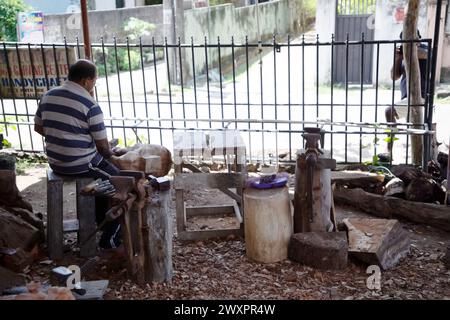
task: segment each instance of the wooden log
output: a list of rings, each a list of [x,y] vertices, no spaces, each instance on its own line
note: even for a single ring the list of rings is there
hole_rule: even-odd
[[[422,177],[423,173],[420,169],[415,166],[411,165],[400,165],[392,167],[391,171],[395,176],[399,178],[404,182],[406,187],[412,180]]]
[[[335,183],[337,187],[343,186],[347,186],[350,188],[362,188],[364,189],[369,187],[371,188],[376,187],[380,185],[384,182],[384,175],[374,173],[358,171],[333,171],[331,174],[332,183]]]
[[[175,177],[174,183],[174,187],[176,190],[183,189],[208,188],[213,188],[219,189],[224,187],[231,188],[242,188],[243,182],[243,175],[236,173],[197,173],[193,174],[181,174]]]
[[[446,231],[450,231],[450,207],[439,205],[409,201],[393,197],[386,196],[382,196],[366,192],[361,189],[339,189],[334,191],[334,198],[337,203],[342,204],[349,205],[368,213],[378,217],[390,219],[397,218],[401,218],[413,222],[432,226]]]
[[[296,185],[294,197],[294,233],[317,231],[330,231],[334,228],[330,218],[332,192],[331,187],[331,169],[314,169],[313,180],[313,217],[311,222],[311,215],[308,206],[307,193],[309,192],[309,188],[307,188],[307,176],[305,154],[300,154],[297,159],[296,180]]]
[[[395,266],[401,258],[405,257],[408,253],[410,248],[410,241],[406,233],[402,228],[400,224],[397,220],[356,218],[348,218],[343,220],[348,232],[348,239],[349,245],[348,250],[350,255],[370,265],[376,264],[385,270]]]
[[[170,191],[166,191],[162,192],[154,192],[147,206],[147,223],[149,230],[149,238],[144,241],[148,241],[150,249],[150,260],[151,268],[146,270],[147,274],[146,277],[147,281],[164,282],[171,282],[173,274],[172,251],[172,241],[173,237],[172,218],[170,214],[169,202],[170,198]]]
[[[405,191],[405,196],[406,200],[418,202],[435,203],[436,201],[442,204],[444,203],[445,195],[445,191],[441,187],[435,180],[423,177],[421,178],[415,179],[410,182]]]
[[[28,251],[32,249],[32,247],[42,239],[40,230],[12,214],[0,208],[0,247],[4,247],[16,249],[17,248],[21,248]]]
[[[268,263],[272,263],[280,261],[288,257],[288,246],[290,238],[293,232],[292,217],[288,191],[288,187],[279,188],[260,190],[251,188],[247,188],[244,192],[245,211],[244,216],[245,220],[244,224],[246,255],[251,259],[259,262]]]
[[[25,277],[23,277],[1,266],[0,267],[0,296],[4,290],[14,287],[19,286],[25,285],[26,281]]]
[[[16,176],[15,171],[11,170],[0,170],[0,206],[22,208],[32,212],[33,210],[31,205],[27,201],[23,199],[16,185]]]
[[[0,170],[9,170],[14,172],[15,170],[16,158],[13,156],[8,154],[0,153]],[[1,144],[1,140],[0,142]]]
[[[18,249],[14,249],[12,253],[4,255],[2,259],[1,260],[1,264],[7,268],[15,272],[20,273],[28,266],[33,263],[33,259],[32,255],[21,248],[16,248]]]
[[[44,225],[43,221],[33,214],[33,213],[26,209],[17,207],[8,207],[8,206],[4,208],[9,212],[13,214],[21,219],[26,222],[32,225],[38,229],[42,232],[44,232]]]

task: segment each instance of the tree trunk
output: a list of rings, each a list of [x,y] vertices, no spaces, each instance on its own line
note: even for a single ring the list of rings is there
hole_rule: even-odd
[[[406,73],[408,96],[410,100],[411,108],[411,117],[410,121],[415,124],[413,128],[421,129],[420,125],[423,123],[423,111],[420,105],[422,105],[420,68],[419,65],[417,47],[417,43],[403,43],[404,50],[403,50]],[[417,39],[417,25],[419,12],[420,0],[409,0],[407,12],[403,28],[403,40],[410,40]],[[416,165],[420,165],[422,161],[423,147],[423,137],[420,135],[412,135],[411,139],[412,163]]]
[[[450,208],[446,206],[418,202],[414,202],[387,196],[381,196],[366,192],[361,189],[339,189],[334,191],[334,199],[337,204],[345,205],[349,205],[375,216],[387,219],[404,219],[416,223],[428,225],[450,232]]]

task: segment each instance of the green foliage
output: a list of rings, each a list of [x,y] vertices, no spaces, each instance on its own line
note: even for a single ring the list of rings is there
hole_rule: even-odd
[[[139,38],[140,37],[146,36],[150,36],[152,31],[156,28],[155,24],[151,23],[132,17],[125,21],[124,26],[124,31],[127,33],[130,40],[135,40]]]
[[[210,6],[214,6],[226,4],[230,3],[234,3],[233,2],[232,0],[210,0],[209,3]]]
[[[141,66],[141,58],[139,49],[135,48],[130,48],[128,57],[128,48],[117,47],[117,49],[109,47],[110,48],[105,48],[105,53],[103,56],[103,51],[100,47],[93,50],[94,63],[98,66],[98,70],[99,76],[105,76],[106,72],[110,75],[121,71],[138,70]],[[147,36],[151,35],[151,31],[155,30],[155,25],[151,23],[132,17],[124,22],[124,30],[127,34],[130,40],[135,40],[143,36]],[[148,62],[148,49],[145,49],[143,53],[143,58],[144,62]],[[105,63],[106,65],[106,71],[105,68]]]
[[[135,49],[130,49],[130,53],[128,57],[127,48],[117,48],[117,54],[115,48],[105,48],[106,64],[108,76],[109,75],[117,73],[117,65],[120,71],[126,71],[139,69],[141,64],[141,60],[140,53]],[[102,50],[100,49],[95,50],[93,55],[95,64],[98,66],[98,72],[99,76],[105,76],[105,63]]]
[[[12,146],[10,142],[5,138],[2,140],[2,146],[5,148],[11,148]]]
[[[355,1],[343,1],[340,3],[342,4],[337,6],[338,15],[339,14],[347,15],[364,14],[371,14],[375,13],[376,1],[377,0],[357,0]],[[306,0],[309,1],[313,1],[311,0]]]
[[[17,41],[17,28],[16,30],[17,22],[17,13],[32,10],[32,8],[24,3],[23,0],[0,0],[0,15],[1,19],[0,30],[0,40],[5,41]]]
[[[18,158],[16,164],[16,174],[19,175],[24,175],[26,170],[31,168],[40,167],[44,164],[48,163],[47,162],[46,158],[32,157],[27,157],[23,158]]]
[[[399,140],[400,139],[393,136],[388,136],[390,137],[386,137],[386,138],[382,140],[385,141],[387,143],[391,143],[391,142]]]

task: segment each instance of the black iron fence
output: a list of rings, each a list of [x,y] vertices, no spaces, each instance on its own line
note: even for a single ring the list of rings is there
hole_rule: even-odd
[[[98,68],[99,77],[95,91],[96,98],[102,108],[110,138],[118,138],[123,146],[138,142],[161,144],[171,148],[173,144],[173,133],[177,130],[240,130],[247,147],[248,159],[253,162],[292,161],[295,157],[295,152],[303,146],[302,131],[306,126],[321,126],[326,132],[325,146],[338,161],[347,163],[373,161],[373,156],[383,151],[394,131],[396,140],[391,156],[395,162],[409,163],[410,159],[410,134],[422,134],[429,141],[429,131],[432,121],[432,107],[429,102],[434,89],[430,86],[431,62],[431,50],[428,50],[426,73],[426,97],[421,105],[412,105],[409,98],[400,103],[399,83],[387,77],[394,62],[396,47],[408,42],[425,44],[431,49],[431,39],[411,41],[366,41],[363,34],[360,41],[320,41],[318,37],[305,35],[299,38],[273,39],[268,42],[249,43],[243,38],[239,43],[232,38],[225,44],[219,40],[211,41],[170,44],[164,43],[106,43],[102,41],[92,44],[93,58]],[[34,45],[4,42],[0,44],[0,130],[16,148],[25,151],[42,151],[44,147],[43,139],[33,131],[33,118],[42,92],[65,81],[69,64],[77,58],[82,58],[84,53],[82,44],[77,42]],[[363,55],[369,48],[375,53],[372,66],[373,84],[348,82],[348,72],[354,47]],[[385,110],[395,104],[402,118],[394,127],[391,119],[386,119]],[[410,123],[411,108],[419,108],[424,115],[424,122]],[[346,65],[336,68],[335,52],[339,48],[344,48]],[[335,70],[343,70],[345,82],[335,83]],[[424,153],[425,159],[429,159],[429,148],[426,143]],[[367,63],[362,56],[361,64]]]

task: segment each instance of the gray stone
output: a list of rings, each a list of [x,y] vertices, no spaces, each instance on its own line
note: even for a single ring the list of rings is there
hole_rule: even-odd
[[[344,269],[347,265],[347,255],[348,246],[346,232],[308,232],[306,233],[295,233],[291,238],[288,249],[288,255],[291,260],[319,269],[332,269],[330,270]]]
[[[99,280],[97,281],[85,281],[81,282],[81,288],[85,290],[85,294],[78,294],[77,292],[73,291],[72,292],[76,300],[99,300],[103,299],[103,295],[104,295],[110,281],[106,280]]]

